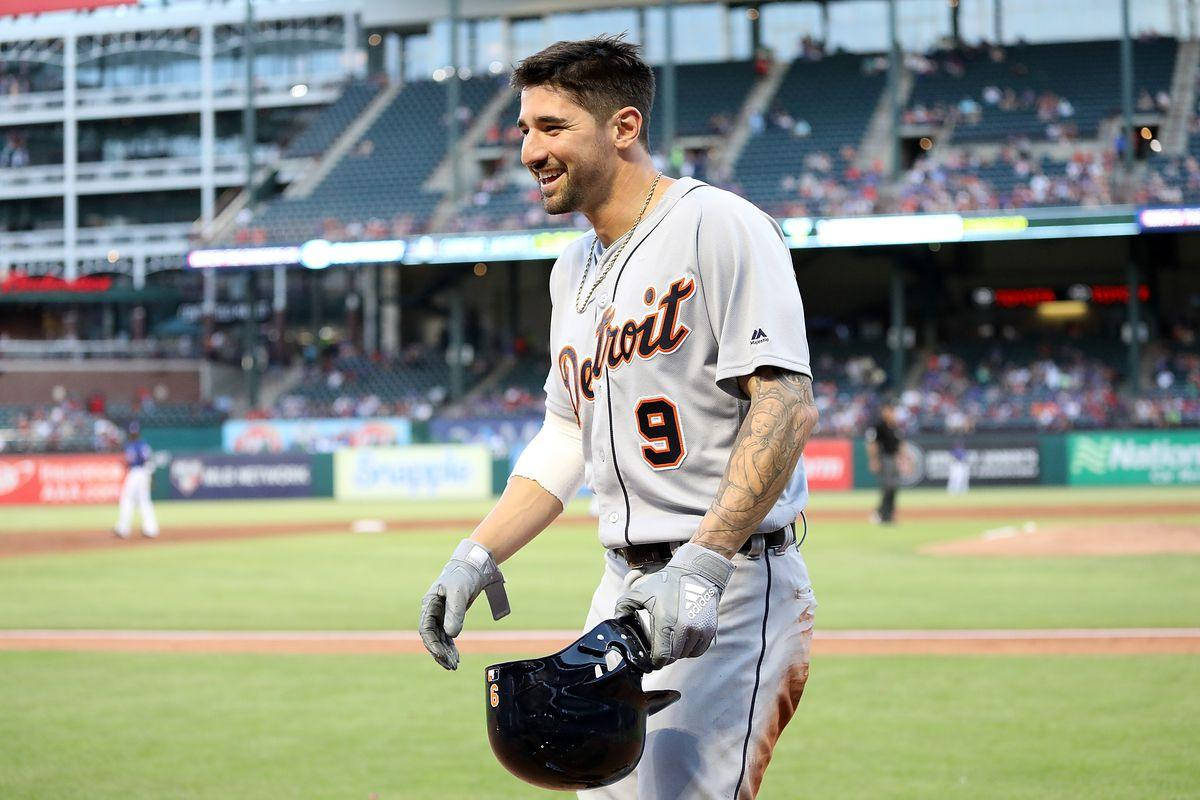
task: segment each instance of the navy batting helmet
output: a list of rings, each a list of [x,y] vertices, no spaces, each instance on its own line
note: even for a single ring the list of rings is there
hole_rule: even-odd
[[[490,745],[499,761],[517,777],[543,788],[576,791],[610,785],[632,772],[641,758],[645,741],[647,716],[667,707],[681,696],[675,690],[642,691],[641,677],[652,669],[647,646],[639,624],[631,618],[606,620],[558,653],[546,657],[494,665],[487,668],[487,720]],[[622,658],[613,666],[610,650],[618,652]]]

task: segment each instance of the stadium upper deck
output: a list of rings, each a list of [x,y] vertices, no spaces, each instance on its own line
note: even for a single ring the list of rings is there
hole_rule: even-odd
[[[663,10],[641,0],[596,13],[551,13],[548,3],[470,2],[463,27],[459,74],[445,80],[449,24],[440,9],[409,4],[293,0],[255,3],[254,69],[258,179],[281,189],[319,168],[325,179],[237,217],[239,189],[249,177],[240,139],[246,95],[242,5],[217,2],[145,3],[87,14],[24,16],[0,21],[0,269],[53,274],[114,273],[143,286],[147,272],[177,269],[185,252],[200,241],[297,244],[310,238],[379,239],[429,231],[527,228],[572,222],[540,217],[504,133],[510,120],[489,103],[502,88],[478,76],[462,81],[458,147],[445,141],[449,85],[471,73],[503,72],[507,64],[555,37],[622,29],[646,43],[651,59],[664,62]],[[675,76],[678,101],[669,105],[661,94],[651,115],[652,138],[667,167],[741,191],[779,216],[837,216],[876,213],[1172,201],[1195,191],[1196,161],[1185,158],[1195,85],[1180,74],[1195,69],[1195,44],[1151,37],[1134,45],[1139,120],[1163,146],[1161,163],[1126,176],[1114,170],[1111,123],[1118,108],[1116,41],[940,48],[938,37],[992,18],[969,0],[952,16],[939,3],[911,0],[902,9],[916,34],[906,34],[901,134],[929,140],[932,149],[913,171],[895,179],[887,159],[887,59],[869,52],[879,46],[883,1],[857,15],[804,3],[764,3],[760,8],[679,2]],[[1138,9],[1141,27],[1165,23],[1171,16],[1154,4]],[[1020,39],[1025,9],[1016,3],[1007,20]],[[404,87],[381,108],[375,103],[385,84]],[[451,164],[461,165],[461,190],[451,193]],[[333,148],[351,130],[349,147]]]

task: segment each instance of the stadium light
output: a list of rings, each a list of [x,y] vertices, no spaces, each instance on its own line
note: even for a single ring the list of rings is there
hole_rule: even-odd
[[[1045,320],[1056,321],[1079,319],[1087,315],[1088,307],[1086,302],[1073,300],[1053,301],[1040,303],[1036,309],[1038,316]]]

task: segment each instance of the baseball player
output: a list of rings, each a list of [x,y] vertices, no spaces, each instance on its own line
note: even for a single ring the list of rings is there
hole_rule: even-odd
[[[647,146],[647,115],[653,99],[654,76],[634,46],[614,37],[554,44],[518,64],[511,81],[521,93],[522,160],[538,182],[548,213],[582,212],[595,229],[565,249],[551,271],[551,355],[545,424],[518,461],[498,504],[456,551],[421,603],[420,635],[436,661],[451,670],[458,666],[457,637],[470,602],[485,590],[495,619],[509,612],[498,565],[544,530],[587,479],[599,499],[599,540],[607,548],[603,573],[585,624],[636,613],[646,630],[656,671],[644,678],[645,689],[678,689],[683,699],[651,718],[643,757],[633,775],[603,789],[580,793],[587,798],[754,798],[776,741],[794,712],[807,678],[815,600],[793,526],[808,497],[800,455],[817,421],[801,302],[788,249],[775,222],[744,199],[692,179],[672,180],[656,172]]]
[[[901,437],[894,401],[886,397],[881,404],[878,417],[865,433],[865,437],[870,471],[877,476],[881,491],[879,507],[871,514],[871,521],[878,524],[890,525],[894,523],[896,493],[900,485],[903,462],[903,441]]]
[[[969,490],[970,473],[969,452],[962,441],[957,441],[949,452],[950,458],[947,473],[947,491],[951,494],[966,494]]]
[[[130,536],[135,503],[140,512],[142,525],[142,535],[147,538],[154,538],[158,536],[159,530],[150,496],[150,481],[153,469],[151,447],[140,438],[140,428],[137,422],[132,422],[128,429],[128,438],[124,449],[127,471],[122,487],[119,502],[118,520],[113,532],[118,538],[126,539]]]

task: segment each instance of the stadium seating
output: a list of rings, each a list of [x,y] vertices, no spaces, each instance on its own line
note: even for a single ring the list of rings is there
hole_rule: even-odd
[[[31,406],[10,405],[0,406],[0,453],[82,452],[93,451],[111,451],[121,447],[128,424],[136,420],[144,429],[217,426],[226,418],[227,414],[202,404],[148,404],[136,407],[130,404],[110,404],[102,411],[91,412],[79,402],[67,400],[60,403]]]
[[[675,75],[678,96],[687,100],[676,105],[676,137],[712,136],[724,133],[737,115],[757,79],[751,60],[677,65]],[[514,142],[512,154],[496,175],[482,181],[464,204],[461,213],[450,227],[450,231],[538,228],[576,225],[581,222],[569,216],[545,214],[541,207],[540,196],[519,161],[519,146]],[[662,68],[654,67],[659,89],[651,110],[649,136],[652,150],[659,152],[665,150],[662,91]],[[515,97],[500,115],[501,126],[505,127],[519,115],[519,100]]]
[[[725,62],[685,64],[675,66],[675,77],[677,93],[681,101],[676,104],[676,136],[707,136],[721,133],[719,118],[723,116],[731,121],[739,111],[758,78],[753,69],[753,61],[733,61]],[[657,66],[654,70],[658,88],[651,111],[649,136],[652,149],[661,152],[668,145],[663,140],[664,123],[663,78],[662,69]]]
[[[421,80],[405,87],[359,141],[307,199],[276,199],[250,224],[267,231],[267,241],[289,243],[330,235],[329,226],[361,225],[371,220],[383,221],[373,236],[364,230],[352,233],[350,238],[386,238],[401,218],[409,220],[408,225],[421,230],[441,199],[441,193],[426,191],[422,186],[446,154],[446,131],[447,83]],[[461,80],[461,97],[465,123],[499,90],[500,84],[493,76]]]
[[[886,81],[882,74],[864,75],[861,56],[839,53],[817,61],[797,60],[790,66],[774,100],[772,109],[757,135],[753,135],[735,166],[735,189],[768,212],[783,216],[807,213],[869,214],[874,208],[878,175],[868,171],[860,172],[852,163]],[[795,125],[780,125],[789,117],[794,123],[807,122],[812,132],[797,136]]]
[[[777,216],[840,215],[1074,205],[1092,206],[1113,203],[1111,149],[1095,142],[1101,121],[1117,111],[1119,71],[1096,69],[1097,64],[1117,64],[1118,42],[1094,41],[964,49],[914,57],[915,84],[905,114],[911,119],[917,110],[938,125],[951,113],[957,117],[951,144],[921,158],[897,186],[890,186],[880,167],[857,152],[887,82],[879,59],[844,53],[792,62],[764,115],[751,119],[751,135],[730,176],[719,182]],[[446,82],[419,81],[407,86],[359,143],[307,199],[273,201],[251,225],[266,232],[254,242],[296,242],[316,237],[364,239],[406,236],[424,231],[443,194],[421,188],[444,154]],[[517,142],[505,134],[519,107],[514,97],[482,146],[506,148],[504,161],[476,184],[440,232],[586,226],[581,218],[546,215],[519,161]],[[678,65],[675,72],[679,94],[677,134],[682,137],[719,136],[728,131],[757,78],[752,61]],[[1192,142],[1192,158],[1156,159],[1134,202],[1182,202],[1200,198],[1200,143]],[[355,83],[289,148],[288,156],[321,153],[375,95],[372,83]],[[1160,104],[1170,87],[1178,43],[1170,39],[1145,39],[1134,43],[1136,96]],[[464,124],[501,87],[501,79],[487,77],[462,81]],[[1092,140],[1067,160],[1027,154],[1023,142],[1047,140],[1049,126],[1051,138]],[[661,93],[651,111],[651,141],[657,151],[664,146]],[[970,147],[988,143],[1010,143],[1014,149],[981,156]],[[958,107],[965,100],[975,107],[971,114]]]
[[[373,359],[365,356],[346,356],[332,359],[310,369],[301,381],[290,389],[279,402],[279,412],[286,417],[312,416],[377,416],[413,414],[418,407],[424,406],[428,409],[415,415],[426,416],[447,399],[451,380],[450,368],[443,357],[429,353],[407,353],[391,361]],[[464,388],[468,389],[477,376],[465,369]]]
[[[303,131],[286,149],[283,154],[284,158],[320,157],[347,127],[367,106],[378,94],[382,87],[377,81],[371,80],[350,81],[339,99],[321,112],[308,128]]]
[[[1100,41],[1035,44],[938,52],[931,55],[932,70],[917,75],[907,108],[910,113],[921,110],[937,118],[957,108],[966,99],[974,102],[977,112],[960,119],[952,136],[955,143],[1007,141],[1021,136],[1034,140],[1048,139],[1048,125],[1057,124],[1066,138],[1095,139],[1101,120],[1118,112],[1120,95],[1119,42]],[[1152,96],[1170,89],[1176,51],[1176,41],[1162,38],[1134,42],[1135,92],[1145,90]],[[1058,100],[1068,101],[1070,114],[1058,114]]]
[[[905,213],[926,212],[964,211],[1074,205],[1093,206],[1112,203],[1110,180],[1113,155],[1100,156],[1091,151],[1079,151],[1069,161],[1057,160],[1045,155],[1034,157],[1015,146],[1005,148],[994,156],[984,157],[959,150],[944,154],[921,157],[911,167],[895,193],[897,210]]]

